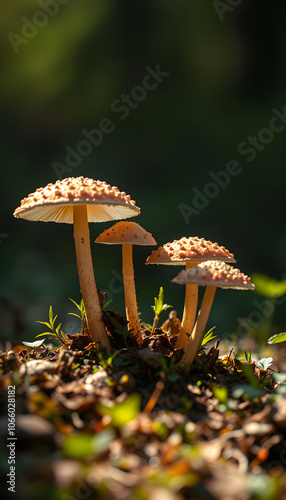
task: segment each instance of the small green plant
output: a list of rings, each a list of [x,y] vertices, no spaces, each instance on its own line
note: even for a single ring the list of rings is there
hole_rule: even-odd
[[[202,338],[200,347],[202,347],[204,346],[212,340],[216,338],[218,336],[214,335],[213,336],[213,332],[216,327],[214,325],[208,332],[204,334],[203,338]]]
[[[154,304],[155,305],[151,306],[155,314],[154,320],[153,323],[152,331],[154,331],[158,323],[159,319],[161,313],[169,308],[173,307],[172,306],[164,303],[164,296],[163,287],[160,287],[158,297],[154,297]]]
[[[117,330],[116,328],[115,332],[120,335],[123,336],[124,342],[126,347],[128,347],[127,342],[127,338],[129,337],[133,337],[132,333],[133,331],[133,329],[128,329],[128,326],[126,325],[123,330]]]
[[[219,402],[221,404],[222,404],[226,405],[228,401],[228,391],[226,387],[222,386],[219,385],[213,382],[211,385],[211,388],[215,397]]]
[[[160,361],[161,361],[162,369],[166,377],[166,379],[172,382],[175,382],[181,378],[181,374],[176,371],[178,368],[182,367],[182,364],[177,362],[175,358],[176,357],[172,357],[169,363],[168,363],[166,358],[162,357]]]
[[[182,396],[180,399],[182,406],[178,408],[178,412],[184,414],[184,415],[188,415],[191,408],[192,408],[193,404],[193,402],[186,396]]]
[[[247,363],[248,364],[252,364],[252,358],[250,349],[247,353],[245,349],[244,348],[244,353],[245,359]]]
[[[86,324],[86,315],[84,303],[82,298],[81,301],[79,304],[74,300],[70,298],[68,299],[76,306],[80,313],[80,314],[73,313],[69,313],[67,314],[72,315],[79,318],[81,321],[81,328],[82,332],[83,332],[87,325]]]
[[[266,275],[259,273],[254,273],[251,278],[255,285],[255,292],[259,294],[272,299],[281,297],[286,294],[286,280],[279,281],[272,278]]]
[[[268,339],[268,344],[275,344],[279,343],[284,342],[286,341],[286,332],[282,332],[284,333],[280,333],[273,336]]]
[[[107,406],[100,402],[97,406],[97,410],[102,416],[109,415],[111,419],[111,426],[120,429],[133,420],[137,417],[140,411],[141,399],[140,394],[134,393],[121,402],[114,402],[112,406]]]
[[[100,350],[98,353],[98,362],[101,367],[105,370],[106,370],[113,365],[113,361],[116,356],[117,356],[117,352],[109,353],[107,357],[104,356]],[[93,371],[93,373],[97,372],[98,370],[96,367]]]
[[[56,316],[53,315],[53,311],[52,306],[50,306],[49,311],[49,322],[47,322],[37,321],[37,322],[46,326],[52,331],[48,332],[45,332],[38,335],[35,337],[37,338],[44,335],[54,336],[55,337],[64,345],[68,344],[69,340],[62,330],[60,330],[61,326],[61,323],[58,324],[58,326],[55,326],[55,322],[57,318],[57,314]]]
[[[103,306],[103,310],[106,310],[108,306],[112,303],[113,299],[108,300],[110,301],[104,302]]]
[[[265,342],[269,337],[273,328],[273,321],[277,300],[286,295],[286,280],[279,281],[261,273],[254,273],[251,277],[252,282],[255,284],[255,293],[264,297],[263,301],[254,301],[254,305],[259,310],[260,320],[258,324],[254,325],[250,318],[240,318],[242,324],[250,336],[255,337],[260,347],[264,345]]]

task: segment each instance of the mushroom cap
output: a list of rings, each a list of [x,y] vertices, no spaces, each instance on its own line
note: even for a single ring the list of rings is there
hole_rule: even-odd
[[[95,241],[96,243],[111,244],[120,244],[127,243],[129,244],[146,246],[147,245],[155,245],[157,244],[151,233],[147,232],[143,227],[136,223],[131,221],[120,221],[110,228],[106,229],[99,235]]]
[[[56,181],[54,184],[50,183],[43,188],[39,188],[21,201],[21,205],[14,211],[14,216],[28,220],[49,222],[50,221],[61,223],[73,223],[73,205],[87,205],[87,210],[88,222],[101,222],[132,217],[140,214],[140,208],[135,205],[135,201],[130,198],[125,192],[121,192],[116,186],[112,187],[105,182],[82,177],[72,177]]]
[[[183,270],[171,281],[180,284],[187,284],[189,283],[201,285],[211,285],[223,288],[230,288],[244,290],[252,290],[256,287],[251,282],[250,278],[239,270],[221,261],[209,261],[196,265],[189,269]]]
[[[197,237],[184,237],[179,240],[175,240],[171,243],[167,243],[151,253],[145,264],[183,265],[188,262],[200,262],[208,260],[220,260],[230,262],[236,262],[233,255],[224,247],[219,246],[217,242],[213,243],[202,238]]]

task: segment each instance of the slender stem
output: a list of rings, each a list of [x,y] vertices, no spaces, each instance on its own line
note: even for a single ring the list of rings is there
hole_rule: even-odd
[[[156,315],[154,317],[152,329],[152,333],[154,332],[157,327],[158,321],[158,319]]]
[[[176,344],[175,349],[182,349],[186,346],[188,341],[188,337],[185,333],[191,334],[195,322],[197,310],[198,298],[198,285],[194,284],[186,284],[185,297],[185,302],[183,315],[181,328]],[[186,269],[193,267],[196,263],[186,262]]]
[[[141,333],[137,306],[135,286],[134,276],[134,272],[132,254],[132,244],[122,243],[122,266],[124,287],[126,315],[128,323],[128,328],[133,330],[132,335],[135,337],[138,344],[141,345],[143,341]]]
[[[210,285],[206,287],[200,310],[198,314],[197,320],[183,356],[181,362],[186,365],[186,371],[189,371],[198,350],[208,319],[209,315],[212,305],[216,290],[216,287]]]
[[[91,337],[94,342],[99,342],[99,347],[109,349],[111,348],[110,343],[105,328],[102,317],[102,313],[98,297],[97,289],[94,276],[90,245],[90,236],[87,215],[87,207],[84,205],[73,206],[74,237],[75,241],[76,257],[82,298],[85,306],[87,324]]]

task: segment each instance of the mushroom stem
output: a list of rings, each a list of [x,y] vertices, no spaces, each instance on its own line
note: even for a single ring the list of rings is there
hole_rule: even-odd
[[[109,349],[111,348],[104,324],[95,281],[90,246],[90,236],[87,215],[87,207],[84,205],[73,206],[73,214],[74,236],[76,253],[76,257],[82,298],[85,306],[87,324],[92,340],[99,343],[99,347]]]
[[[125,301],[126,315],[128,323],[128,328],[133,330],[131,334],[135,337],[138,344],[141,345],[143,342],[140,326],[137,306],[135,286],[134,276],[134,272],[132,254],[132,244],[126,243],[122,243],[122,267],[124,287]]]
[[[209,315],[212,305],[216,290],[216,286],[210,285],[206,287],[200,310],[198,314],[197,320],[186,348],[185,352],[182,358],[181,362],[186,365],[186,371],[189,371],[198,350],[208,319]]]
[[[198,299],[198,284],[187,284],[186,283],[184,313],[183,311],[182,326],[174,349],[184,349],[188,342],[188,336],[185,334],[187,333],[191,334],[194,326],[196,316]],[[192,268],[195,263],[186,262],[186,269]]]

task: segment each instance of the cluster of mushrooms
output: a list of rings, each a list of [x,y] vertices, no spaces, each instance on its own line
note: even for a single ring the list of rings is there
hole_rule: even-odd
[[[95,242],[105,244],[122,244],[122,268],[124,287],[126,314],[129,329],[140,346],[143,341],[137,307],[132,254],[132,245],[157,245],[155,238],[137,223],[122,220],[140,214],[140,209],[130,197],[116,187],[112,187],[104,182],[82,177],[71,177],[48,184],[45,188],[40,188],[22,200],[20,205],[14,212],[15,217],[35,221],[69,223],[73,225],[77,264],[82,297],[85,307],[87,324],[92,339],[102,348],[111,349],[110,343],[103,320],[94,274],[90,243],[89,222],[103,222],[111,220],[121,220],[116,224],[99,235]],[[255,289],[249,277],[230,265],[235,262],[234,257],[226,248],[199,237],[184,237],[161,246],[148,257],[146,264],[169,265],[181,265],[185,267],[172,281],[186,286],[184,310],[182,321],[176,344],[175,349],[184,349],[182,363],[190,367],[194,359],[203,335],[217,287],[250,290]],[[198,295],[198,285],[205,285],[206,289],[199,311],[197,315]]]

